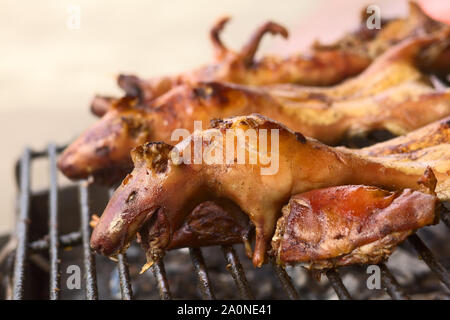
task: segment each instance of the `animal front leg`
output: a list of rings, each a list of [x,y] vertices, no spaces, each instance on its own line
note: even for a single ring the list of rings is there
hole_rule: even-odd
[[[262,224],[258,224],[255,228],[255,248],[253,254],[252,261],[254,266],[259,267],[261,267],[265,260],[267,248],[268,246],[268,241],[271,239],[265,235],[263,226]]]
[[[264,211],[264,214],[254,215],[250,214],[251,219],[255,227],[255,246],[252,258],[253,265],[257,267],[261,267],[265,263],[266,259],[267,251],[269,247],[271,239],[274,233],[276,221],[279,216],[281,212],[281,208],[277,210]],[[257,219],[252,219],[252,217],[257,217]]]

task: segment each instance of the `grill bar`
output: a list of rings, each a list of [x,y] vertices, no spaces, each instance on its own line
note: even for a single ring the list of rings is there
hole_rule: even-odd
[[[419,237],[415,233],[408,238],[408,239],[422,259],[434,273],[438,276],[441,281],[446,287],[450,289],[450,276],[448,272],[442,265],[442,264],[437,261],[431,251]]]
[[[81,229],[83,249],[84,263],[84,267],[86,278],[86,298],[89,300],[98,300],[98,292],[96,274],[96,269],[95,258],[92,251],[90,247],[90,229],[89,222],[90,218],[89,214],[88,193],[88,186],[83,182],[79,184],[79,194],[81,209]]]
[[[329,270],[325,273],[332,286],[337,295],[340,300],[352,300],[352,298],[349,293],[347,289],[344,285],[340,276],[336,270]]]
[[[299,300],[300,298],[298,292],[295,288],[290,277],[285,270],[285,269],[277,264],[274,259],[271,258],[271,263],[276,275],[280,282],[289,299],[294,300]]]
[[[117,266],[119,274],[122,299],[125,300],[129,300],[133,299],[132,289],[129,272],[128,264],[127,259],[125,254],[119,254],[118,257]],[[110,199],[114,192],[114,189],[110,189],[109,192]]]
[[[58,187],[56,163],[56,146],[53,144],[49,144],[48,150],[50,173],[49,203],[49,246],[50,268],[50,281],[49,285],[50,291],[50,299],[55,300],[59,299],[61,276],[59,247],[58,224]]]
[[[48,150],[44,150],[40,151],[30,150],[30,154],[32,159],[43,157],[46,157],[48,154]],[[55,146],[56,150],[56,153],[60,153],[68,146],[66,145],[62,146]]]
[[[233,247],[228,245],[226,246],[222,246],[222,250],[226,260],[227,264],[227,268],[230,272],[238,288],[240,295],[242,299],[253,300],[254,297],[249,286],[248,282],[241,264],[239,260]]]
[[[450,228],[450,212],[446,210],[444,211],[443,209],[443,213],[442,211],[440,217],[441,219],[448,228]]]
[[[380,263],[379,265],[381,272],[381,281],[387,292],[393,300],[409,300],[410,298],[409,296],[401,286],[400,286],[395,278],[384,263]]]
[[[13,275],[14,273],[13,298],[15,300],[19,300],[23,299],[24,293],[25,269],[28,250],[29,209],[30,195],[30,165],[31,153],[30,149],[26,148],[20,160],[20,205],[19,217],[17,224],[16,234],[18,239],[15,257]]]
[[[191,248],[189,249],[194,268],[198,278],[198,286],[200,290],[203,299],[208,300],[214,300],[215,298],[214,294],[212,290],[207,270],[201,250],[202,249],[196,248]]]
[[[82,244],[82,237],[81,232],[77,231],[73,232],[59,236],[58,238],[59,244],[61,248],[68,248]],[[50,245],[50,241],[48,237],[44,237],[44,238],[31,242],[28,246],[31,253],[37,253],[37,252],[49,250]]]
[[[120,284],[122,299],[125,300],[129,300],[133,299],[133,295],[128,266],[128,261],[126,255],[127,254],[119,254],[118,257],[118,267]]]
[[[158,287],[161,300],[171,300],[172,296],[170,291],[166,274],[164,264],[161,259],[160,261],[156,261],[152,266],[151,268],[154,276],[157,282]]]

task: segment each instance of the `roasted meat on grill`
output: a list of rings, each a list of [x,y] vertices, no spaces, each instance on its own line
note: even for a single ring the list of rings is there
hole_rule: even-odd
[[[450,116],[412,132],[404,136],[399,137],[361,149],[344,149],[349,152],[353,152],[361,156],[381,162],[390,167],[399,169],[405,172],[412,171],[416,171],[418,167],[428,167],[433,168],[433,172],[437,179],[436,191],[440,196],[441,199],[450,199]]]
[[[282,216],[278,219],[276,231],[272,241],[272,252],[278,264],[300,264],[311,269],[322,269],[355,264],[376,264],[387,258],[399,243],[417,229],[438,222],[436,199],[434,195],[408,189],[392,192],[373,187],[357,185],[348,185],[315,190],[293,196],[282,210]],[[216,245],[230,245],[244,242],[248,252],[251,252],[250,240],[252,228],[248,217],[233,204],[219,200],[215,202],[208,201],[199,205],[185,219],[181,227],[176,229],[166,250],[190,247],[200,247]],[[138,240],[146,252],[150,251],[148,245],[152,236],[145,232],[152,225],[152,219],[140,229]]]
[[[119,253],[150,218],[154,222],[142,231],[147,233],[148,251],[147,255],[153,259],[160,257],[169,244],[174,230],[178,229],[188,214],[200,203],[218,198],[230,199],[247,214],[255,227],[255,248],[252,262],[257,266],[263,264],[268,243],[274,232],[275,224],[283,206],[292,195],[320,188],[350,184],[357,184],[381,187],[390,190],[412,189],[426,192],[435,189],[437,183],[437,193],[440,200],[448,200],[449,191],[438,188],[446,183],[447,176],[436,182],[432,169],[417,162],[415,167],[390,167],[389,163],[358,155],[344,149],[333,148],[294,132],[282,125],[259,115],[232,118],[215,122],[212,129],[196,132],[174,147],[164,143],[148,143],[135,149],[132,154],[135,168],[124,180],[111,199],[92,235],[91,244],[94,249],[107,255]],[[252,138],[242,141],[242,135],[246,132],[255,132],[256,136],[265,134],[267,146]],[[229,138],[219,139],[228,134],[242,142],[231,144],[234,158],[229,158],[230,153],[222,150],[230,150]],[[198,142],[202,147],[204,159],[197,160]],[[246,160],[242,162],[242,150]]]
[[[197,247],[219,245],[228,245],[245,242],[248,242],[251,235],[252,227],[248,216],[241,211],[237,206],[228,200],[218,199],[215,201],[206,201],[197,206],[192,212],[188,214],[179,228],[175,230],[167,249],[169,250],[173,249],[189,247]],[[149,234],[142,232],[139,240],[144,248],[148,250],[148,238]],[[151,225],[151,221],[147,222]]]
[[[290,128],[329,144],[334,144],[348,136],[360,135],[375,129],[387,129],[397,135],[406,133],[450,114],[450,90],[439,91],[432,88],[425,77],[417,68],[417,59],[421,52],[439,44],[441,36],[410,39],[399,44],[387,52],[359,76],[334,87],[323,88],[305,87],[292,88],[282,87],[251,88],[238,85],[211,82],[200,84],[196,86],[180,85],[154,101],[153,108],[142,107],[135,98],[127,97],[123,98],[96,123],[66,149],[59,160],[58,165],[62,172],[71,179],[85,178],[92,174],[105,177],[111,182],[123,177],[131,168],[131,158],[129,154],[132,148],[149,141],[161,141],[172,144],[179,141],[171,137],[175,129],[182,128],[192,132],[194,128],[194,121],[201,121],[205,126],[211,119],[250,114],[256,112],[283,123]]]
[[[194,85],[200,82],[221,81],[249,85],[263,85],[283,83],[293,83],[314,86],[326,86],[335,84],[347,78],[358,74],[366,68],[376,58],[394,45],[410,37],[420,35],[429,35],[448,28],[445,24],[435,21],[426,15],[417,4],[411,2],[409,16],[404,19],[400,18],[384,22],[381,29],[368,30],[366,24],[367,17],[363,16],[360,27],[355,31],[345,36],[334,44],[328,45],[315,44],[312,51],[306,55],[295,55],[285,58],[270,56],[266,56],[259,60],[254,59],[255,53],[264,34],[268,33],[281,35],[286,38],[288,33],[284,27],[272,22],[268,22],[259,27],[239,52],[235,52],[225,47],[220,38],[220,33],[229,18],[221,18],[211,30],[210,35],[214,50],[215,61],[211,64],[178,75],[147,79],[142,79],[132,75],[119,75],[118,80],[119,86],[130,96],[138,97],[140,102],[150,107],[146,102],[154,99],[180,84],[187,84]],[[434,52],[432,58],[419,60],[421,67],[430,72],[446,75],[450,67],[450,61],[446,59],[450,56],[450,50],[444,43],[442,48]],[[92,102],[91,111],[100,116],[107,112],[112,97],[97,97]]]
[[[442,44],[450,41],[450,28],[432,36],[420,36],[411,38],[401,42],[387,51],[371,64],[363,73],[337,85],[326,87],[298,86],[290,84],[265,86],[270,92],[295,101],[324,100],[328,103],[346,99],[366,97],[379,93],[387,89],[409,81],[424,82],[428,82],[428,77],[426,77],[420,68],[420,61],[423,59],[428,59],[432,61],[435,57],[435,51],[441,50]]]
[[[349,185],[311,191],[293,196],[282,210],[282,217],[278,220],[275,234],[272,240],[272,249],[278,263],[285,264],[301,264],[312,269],[322,269],[348,265],[357,263],[362,264],[376,264],[387,258],[397,245],[417,229],[437,222],[436,210],[436,196],[408,189],[392,192],[372,187]]]
[[[450,161],[450,133],[450,117],[446,117],[428,125],[413,131],[405,135],[394,138],[387,141],[378,143],[372,146],[353,151],[365,155],[375,157],[384,157],[388,158],[392,161],[409,161],[418,160],[422,162],[429,158],[432,161]]]
[[[409,225],[410,231],[404,231],[401,235],[406,235],[415,229],[431,223],[421,223],[409,214],[413,211],[407,205],[424,210],[422,203],[429,203],[430,196],[425,194],[410,190],[399,192],[391,192],[373,187],[363,186],[340,186],[310,191],[306,193],[293,196],[290,200],[289,204],[283,208],[283,216],[295,211],[290,203],[294,203],[294,207],[301,202],[294,199],[305,197],[311,199],[321,199],[317,210],[306,211],[315,215],[313,221],[319,223],[320,214],[328,213],[327,209],[338,210],[329,212],[350,213],[350,219],[361,217],[360,224],[365,223],[367,216],[380,214],[377,209],[389,210],[389,215],[393,214],[397,220],[381,221],[397,228],[404,218],[403,225],[409,222],[417,224],[415,228],[413,224]],[[248,217],[234,206],[222,201],[216,203],[209,201],[199,205],[185,220],[182,227],[176,230],[168,248],[192,247],[239,243],[247,240],[250,228]],[[398,138],[363,149],[355,150],[361,154],[379,157],[389,156],[391,161],[412,161],[427,162],[438,175],[444,173],[445,168],[450,168],[450,118],[447,118]],[[353,255],[346,256],[345,261],[341,258],[337,260],[324,260],[317,264],[317,258],[310,256],[306,261],[315,261],[309,266],[317,268],[345,263],[376,263],[375,259],[381,259],[390,253],[395,246],[404,237],[388,236],[381,232],[379,239],[375,233],[373,238],[363,249],[377,249],[388,240],[390,241],[389,250],[373,251],[370,256]],[[423,214],[432,221],[433,211],[431,206],[425,208]],[[281,225],[287,226],[287,221],[279,218],[277,234],[281,234]],[[402,195],[401,204],[397,201],[394,206],[393,200]],[[364,216],[358,214],[359,210],[368,210]],[[339,230],[340,225],[336,225],[331,231]],[[368,252],[358,249],[354,253]],[[324,233],[328,230],[323,227]],[[339,257],[342,253],[334,256]],[[377,228],[386,231],[378,226]],[[381,237],[385,238],[382,242]]]

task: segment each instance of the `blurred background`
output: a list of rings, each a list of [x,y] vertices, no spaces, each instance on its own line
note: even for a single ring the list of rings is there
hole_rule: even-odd
[[[182,1],[178,0],[165,1],[57,0],[32,1],[16,0],[2,0],[0,6],[0,138],[2,150],[0,160],[0,234],[12,230],[14,226],[16,184],[14,178],[14,165],[25,145],[37,150],[44,148],[50,142],[66,144],[97,119],[88,110],[94,94],[121,95],[115,83],[117,73],[131,73],[146,77],[179,72],[209,62],[212,53],[208,37],[209,27],[222,15],[232,15],[232,21],[226,28],[223,38],[227,46],[238,49],[258,25],[270,19],[286,26],[292,32],[288,41],[266,36],[259,54],[273,53],[286,54],[306,50],[313,40],[331,41],[357,26],[361,10],[371,4],[380,5],[382,18],[407,14],[407,1],[333,0],[284,0],[280,1],[242,0],[213,1],[201,0]],[[32,188],[47,188],[47,173],[44,166],[33,179]],[[448,0],[424,1],[425,7],[433,8],[435,3]],[[80,15],[79,24],[72,18],[78,11]]]

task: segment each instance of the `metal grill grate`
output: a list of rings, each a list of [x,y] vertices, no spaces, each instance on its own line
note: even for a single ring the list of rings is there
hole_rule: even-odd
[[[80,216],[81,226],[80,231],[60,235],[58,225],[58,184],[56,164],[56,156],[63,148],[51,144],[45,152],[35,152],[27,148],[17,165],[17,169],[20,194],[19,200],[19,212],[16,235],[18,240],[14,256],[12,291],[12,299],[24,299],[27,263],[31,253],[48,251],[50,262],[50,286],[49,299],[60,299],[61,270],[60,250],[68,247],[81,246],[83,250],[83,260],[85,277],[86,299],[98,299],[97,273],[94,255],[90,248],[89,243],[91,231],[89,224],[91,214],[89,204],[89,190],[86,182],[80,183],[78,187],[80,207]],[[50,184],[49,193],[49,215],[48,236],[36,241],[29,242],[30,200],[31,196],[30,187],[31,160],[41,157],[48,157],[50,166],[49,171]],[[242,299],[253,299],[254,296],[248,282],[243,268],[232,246],[221,246],[227,266]],[[450,277],[448,272],[438,261],[420,238],[415,234],[409,237],[409,241],[422,259],[445,286],[450,289]],[[190,251],[191,258],[198,281],[198,285],[203,299],[214,299],[215,297],[201,249],[193,247]],[[118,255],[117,265],[122,299],[133,299],[132,287],[126,254]],[[385,264],[381,263],[380,267],[382,272],[382,283],[387,293],[394,299],[409,299],[408,295],[400,286]],[[151,269],[156,281],[161,299],[173,299],[165,271],[164,260],[153,264]],[[289,299],[297,299],[301,298],[290,277],[284,269],[271,261],[274,272]],[[326,275],[338,297],[342,299],[352,299],[339,274],[338,270],[328,270]],[[443,213],[443,221],[448,222],[448,213]]]

